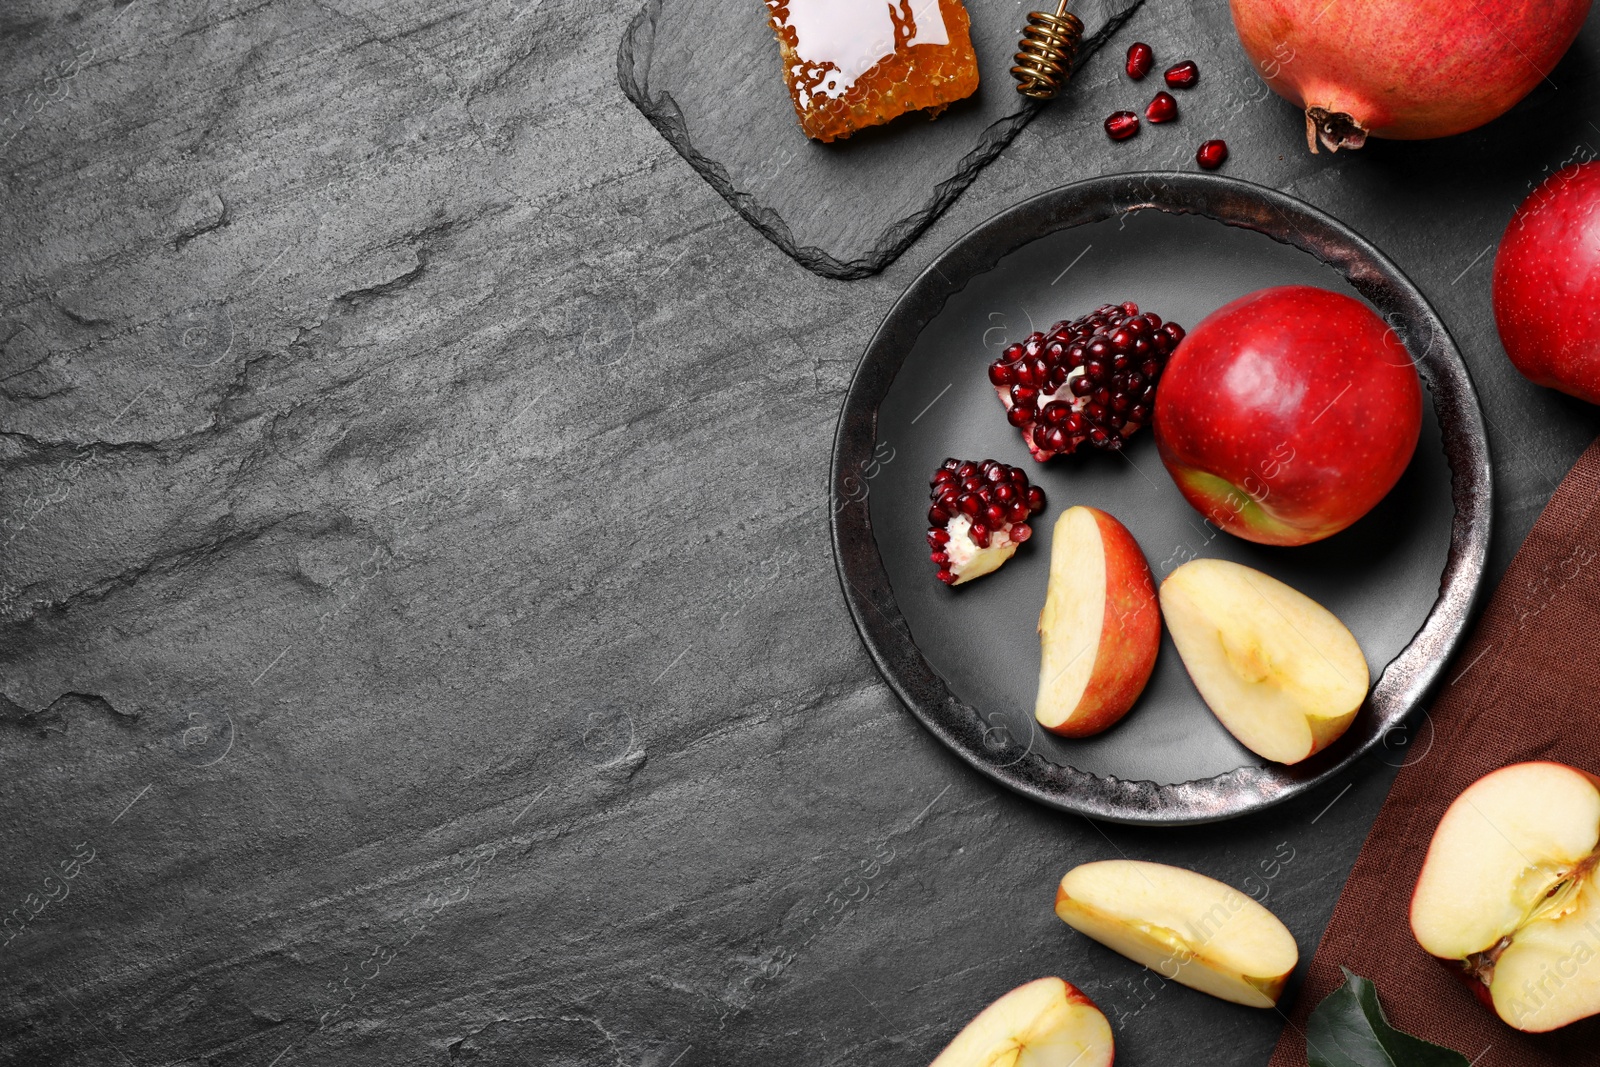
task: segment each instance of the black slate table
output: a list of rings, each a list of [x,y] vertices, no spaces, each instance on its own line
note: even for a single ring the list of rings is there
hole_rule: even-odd
[[[879,276],[847,284],[810,275],[743,223],[622,97],[615,80],[617,36],[637,2],[239,0],[25,1],[0,12],[0,342],[0,903],[9,913],[0,956],[0,1062],[20,1064],[617,1064],[922,1065],[979,1006],[1022,980],[1058,972],[1083,987],[1113,1018],[1122,1065],[1263,1064],[1283,1021],[1161,982],[1068,930],[1049,911],[1056,879],[1075,862],[1121,855],[1185,864],[1237,882],[1277,858],[1269,901],[1309,954],[1398,763],[1427,756],[1427,725],[1312,797],[1235,823],[1160,832],[1099,825],[1032,806],[970,772],[917,727],[871,667],[843,608],[826,539],[826,457],[844,386],[875,323],[928,258],[981,219],[1072,174],[1153,168],[1156,141],[1106,142],[1092,89],[1041,114],[916,246]],[[1487,284],[1495,245],[1514,206],[1543,174],[1600,146],[1600,25],[1593,18],[1573,52],[1512,115],[1466,137],[1310,157],[1293,109],[1271,97],[1229,117],[1230,174],[1287,190],[1340,217],[1394,257],[1435,303],[1469,360],[1492,432],[1498,496],[1493,573],[1500,573],[1568,465],[1600,428],[1594,409],[1524,383],[1506,363],[1493,331]],[[1190,45],[1201,66],[1244,65],[1219,0],[1206,0]],[[1153,1],[1120,41],[1166,33]]]

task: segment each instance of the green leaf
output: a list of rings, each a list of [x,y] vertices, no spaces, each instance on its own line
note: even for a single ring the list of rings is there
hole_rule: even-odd
[[[1397,1030],[1389,1024],[1379,1003],[1376,985],[1342,967],[1346,983],[1328,996],[1311,1014],[1306,1032],[1309,1067],[1470,1067],[1468,1059],[1462,1054]]]

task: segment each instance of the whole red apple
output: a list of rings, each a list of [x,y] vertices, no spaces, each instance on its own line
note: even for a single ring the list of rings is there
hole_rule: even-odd
[[[1593,403],[1600,403],[1600,161],[1563,168],[1540,185],[1515,212],[1497,252],[1493,275],[1493,309],[1501,341],[1514,366],[1529,379]]]
[[[1422,389],[1413,361],[1394,331],[1365,303],[1342,294],[1310,286],[1280,286],[1249,293],[1212,313],[1189,333],[1173,354],[1157,390],[1154,429],[1162,460],[1187,500],[1216,525],[1247,540],[1273,545],[1299,545],[1329,537],[1360,519],[1390,491],[1409,463],[1421,431]]]

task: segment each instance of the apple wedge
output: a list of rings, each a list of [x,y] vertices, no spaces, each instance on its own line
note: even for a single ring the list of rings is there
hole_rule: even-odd
[[[1286,764],[1294,764],[1327,747],[1346,731],[1366,698],[1370,678],[1366,660],[1352,633],[1333,614],[1303,594],[1259,571],[1226,560],[1198,559],[1180,566],[1161,584],[1161,611],[1188,673],[1211,711],[1239,742],[1263,758]]]
[[[1035,713],[1041,726],[1065,737],[1084,737],[1106,730],[1129,711],[1145,688],[1160,648],[1161,624],[1153,577],[1138,543],[1123,525],[1105,511],[1077,505],[1064,511],[1054,526],[1048,588],[1038,627],[1041,638],[1041,666]]]
[[[1113,1036],[1108,1021],[1091,1000],[1071,984],[1057,977],[1044,977],[1011,990],[977,1014],[933,1062],[932,1067],[1111,1067],[1114,1054]]]
[[[1112,860],[1087,863],[1068,872],[1060,882],[1055,908],[1057,915],[1071,927],[1168,979],[1231,1002],[1259,1008],[1273,1008],[1298,960],[1297,943],[1284,925],[1263,906],[1224,883],[1185,869],[1144,861]]]
[[[1596,870],[1600,854],[1600,778],[1554,762],[1528,762],[1502,768],[1473,783],[1448,808],[1432,838],[1412,900],[1410,918],[1413,933],[1424,951],[1460,966],[1476,995],[1510,1026],[1523,1031],[1545,1032],[1600,1012],[1600,891]]]

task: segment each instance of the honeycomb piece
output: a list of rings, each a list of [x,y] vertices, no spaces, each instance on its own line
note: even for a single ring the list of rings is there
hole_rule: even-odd
[[[908,111],[925,110],[934,118],[951,103],[973,94],[980,78],[969,32],[970,18],[959,0],[765,0],[779,41],[787,83],[801,127],[808,137],[826,142],[845,137],[865,127],[884,123]]]

